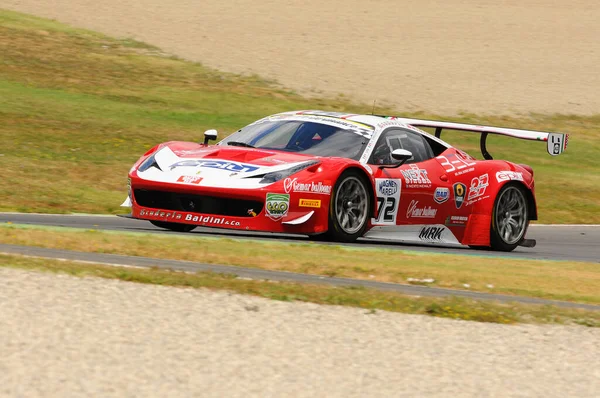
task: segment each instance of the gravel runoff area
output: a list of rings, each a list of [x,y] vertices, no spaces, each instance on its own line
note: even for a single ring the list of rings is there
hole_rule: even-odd
[[[120,37],[131,37],[156,45],[169,52],[225,71],[257,74],[277,81],[302,93],[344,93],[350,99],[370,104],[375,100],[392,104],[402,112],[423,110],[446,116],[462,110],[474,113],[526,114],[530,112],[544,113],[595,114],[600,108],[600,23],[600,2],[596,0],[444,0],[379,0],[375,2],[355,0],[305,0],[301,2],[274,0],[170,0],[102,0],[1,0],[1,7],[43,16]]]
[[[0,396],[87,396],[107,397],[111,396],[310,397],[387,397],[396,396],[459,397],[463,396],[504,397],[600,397],[600,330],[591,328],[575,327],[488,324],[382,312],[370,314],[366,310],[301,303],[288,303],[222,292],[166,287],[0,268]]]

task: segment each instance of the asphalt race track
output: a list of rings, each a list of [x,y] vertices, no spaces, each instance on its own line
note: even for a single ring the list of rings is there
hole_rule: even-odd
[[[515,258],[583,261],[600,263],[600,225],[532,225],[526,237],[537,240],[537,245],[533,248],[520,247],[509,253],[501,253],[489,251],[478,251],[467,248],[435,247],[430,246],[383,242],[364,239],[352,244],[344,244],[334,243],[338,245],[346,245],[406,250],[481,256],[480,255]],[[28,224],[93,229],[119,230],[124,231],[136,232],[178,234],[175,232],[167,231],[153,226],[148,221],[136,220],[116,216],[96,215],[64,215],[13,213],[0,213],[0,223]],[[303,242],[309,239],[305,236],[301,236],[216,229],[198,227],[193,232],[183,233],[187,235],[210,236],[224,236],[232,238]]]

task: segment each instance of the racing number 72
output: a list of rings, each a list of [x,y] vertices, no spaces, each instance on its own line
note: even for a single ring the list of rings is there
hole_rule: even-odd
[[[396,212],[396,208],[397,202],[395,198],[390,196],[385,197],[381,197],[377,196],[377,216],[376,221],[379,222],[392,223],[395,221],[394,218]]]

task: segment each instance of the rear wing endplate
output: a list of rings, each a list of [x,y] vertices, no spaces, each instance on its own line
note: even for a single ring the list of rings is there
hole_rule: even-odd
[[[387,118],[400,121],[415,127],[424,127],[435,128],[435,137],[440,138],[443,129],[476,132],[481,134],[480,143],[481,152],[485,159],[492,159],[486,148],[486,141],[488,134],[496,134],[526,140],[543,141],[547,142],[547,151],[551,156],[555,156],[559,155],[566,150],[569,136],[568,134],[537,131],[487,126],[474,125],[468,124],[449,122],[396,117],[388,117]]]

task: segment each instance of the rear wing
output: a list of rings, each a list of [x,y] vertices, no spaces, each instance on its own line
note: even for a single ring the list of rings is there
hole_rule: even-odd
[[[499,127],[485,126],[439,121],[417,119],[398,117],[388,117],[386,118],[400,121],[415,127],[424,127],[435,128],[435,137],[441,138],[442,129],[476,132],[481,134],[480,141],[480,147],[483,157],[489,160],[493,159],[486,149],[486,141],[488,134],[496,134],[520,139],[547,142],[547,151],[551,156],[555,156],[559,155],[566,150],[569,136],[568,134],[506,128]]]

